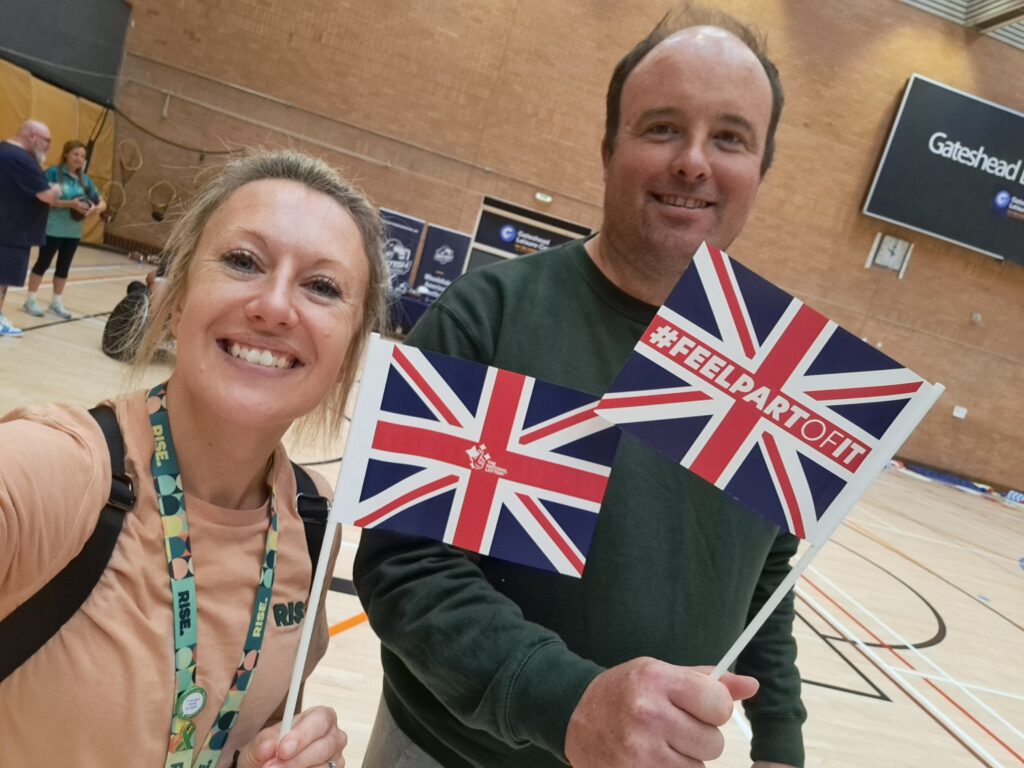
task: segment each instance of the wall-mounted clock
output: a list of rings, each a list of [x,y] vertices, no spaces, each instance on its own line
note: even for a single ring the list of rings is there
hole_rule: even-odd
[[[876,237],[866,265],[868,267],[875,265],[897,271],[901,279],[907,267],[914,244],[893,235],[879,233]]]

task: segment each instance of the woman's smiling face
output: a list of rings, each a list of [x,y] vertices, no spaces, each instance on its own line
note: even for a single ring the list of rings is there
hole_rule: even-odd
[[[173,380],[186,391],[193,405],[224,421],[247,426],[284,427],[314,409],[337,382],[354,334],[358,333],[370,274],[361,234],[351,215],[331,197],[290,180],[259,180],[240,187],[214,212],[202,233],[189,271],[185,295],[172,314],[172,326],[177,343],[177,361]]]

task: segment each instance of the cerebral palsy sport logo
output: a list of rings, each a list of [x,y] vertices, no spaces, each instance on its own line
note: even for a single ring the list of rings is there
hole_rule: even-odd
[[[434,257],[434,261],[442,265],[446,265],[452,262],[455,257],[455,252],[449,245],[443,245],[435,251]]]
[[[485,444],[478,444],[465,451],[469,458],[469,465],[471,469],[484,471],[502,477],[508,474],[507,469],[498,466],[493,460]]]
[[[412,262],[412,252],[402,241],[396,238],[389,238],[384,245],[384,254],[392,276],[399,277],[406,275],[410,270]]]

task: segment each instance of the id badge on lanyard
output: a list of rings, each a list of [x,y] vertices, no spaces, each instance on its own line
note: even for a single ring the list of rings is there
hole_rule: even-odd
[[[207,703],[207,692],[196,682],[196,651],[198,640],[198,615],[190,538],[183,489],[166,407],[166,382],[150,390],[147,403],[154,440],[154,453],[151,465],[164,535],[174,619],[174,652],[176,687],[165,768],[214,768],[236,722],[257,665],[271,600],[276,563],[278,535],[278,520],[273,492],[270,501],[270,515],[263,560],[249,627],[241,658],[231,686],[197,757],[194,762],[196,729],[193,719],[204,710]]]

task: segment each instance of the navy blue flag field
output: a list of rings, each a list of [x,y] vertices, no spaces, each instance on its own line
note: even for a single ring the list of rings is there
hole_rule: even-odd
[[[773,523],[816,545],[823,543],[943,391],[941,385],[933,385],[721,252],[703,243],[666,302],[658,312],[597,410],[600,414],[721,489]]]
[[[592,396],[507,371],[387,342],[375,336],[369,347],[337,487],[333,519],[339,522],[436,539],[470,551],[578,577],[583,570],[619,437],[619,430],[595,414],[597,400]]]

